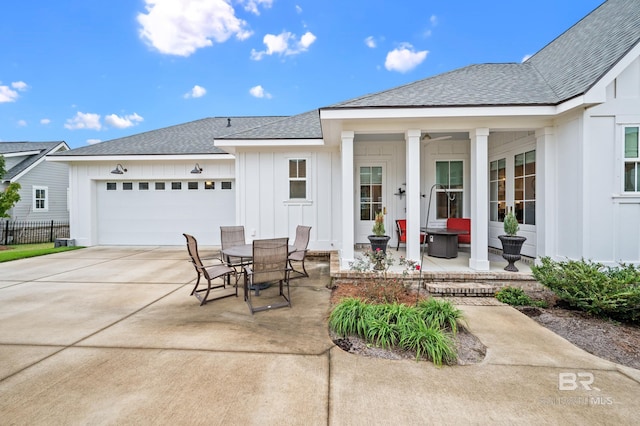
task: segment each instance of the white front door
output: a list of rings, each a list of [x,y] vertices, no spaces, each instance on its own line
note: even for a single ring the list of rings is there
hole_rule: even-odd
[[[356,202],[355,243],[368,243],[367,237],[372,234],[372,229],[374,224],[376,213],[381,212],[386,213],[386,166],[382,163],[361,163],[356,168],[357,193],[355,198]],[[391,231],[385,217],[385,226],[387,235],[391,235]]]

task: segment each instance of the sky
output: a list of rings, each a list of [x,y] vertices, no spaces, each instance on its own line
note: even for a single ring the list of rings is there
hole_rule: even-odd
[[[481,63],[519,63],[545,46],[602,3],[602,0],[367,0],[121,0],[99,1],[75,0],[28,0],[4,2],[0,16],[0,141],[65,141],[71,149],[208,117],[294,115],[368,94],[385,90],[469,65]]]

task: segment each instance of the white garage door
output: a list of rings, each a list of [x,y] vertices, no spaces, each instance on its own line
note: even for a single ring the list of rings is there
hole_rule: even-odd
[[[220,225],[235,225],[235,181],[191,181],[165,181],[97,182],[97,208],[98,244],[105,245],[181,245],[185,243],[183,233],[193,234],[201,245],[220,245]]]

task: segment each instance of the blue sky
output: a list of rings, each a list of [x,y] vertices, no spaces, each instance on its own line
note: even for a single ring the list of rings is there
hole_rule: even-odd
[[[69,0],[30,0],[3,4],[0,20],[0,141],[65,141],[73,148],[212,116],[292,115],[367,94],[387,89],[475,63],[521,62],[527,55],[533,54],[599,5],[603,0],[540,0],[534,1],[492,0],[368,0],[119,0],[103,1]]]

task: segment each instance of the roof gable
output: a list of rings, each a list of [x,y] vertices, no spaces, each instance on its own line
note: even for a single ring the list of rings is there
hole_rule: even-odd
[[[0,142],[0,155],[16,154],[25,153],[26,158],[7,170],[3,180],[8,181],[14,181],[31,168],[43,161],[46,156],[58,150],[68,150],[69,148],[63,140],[56,142]],[[37,152],[34,154],[30,153]]]

